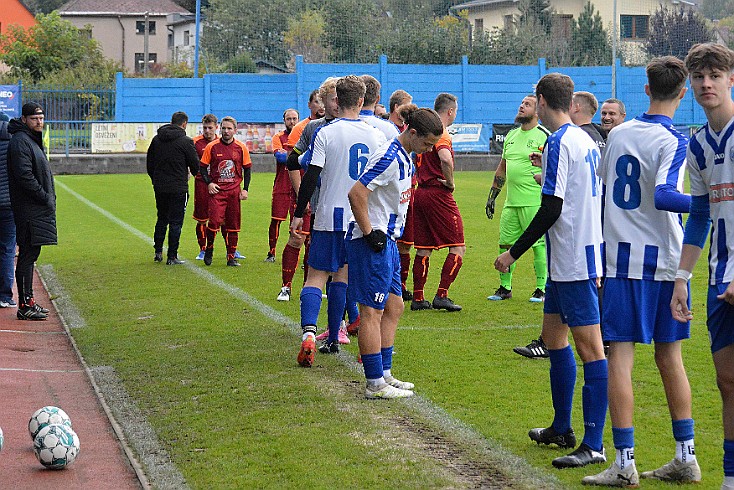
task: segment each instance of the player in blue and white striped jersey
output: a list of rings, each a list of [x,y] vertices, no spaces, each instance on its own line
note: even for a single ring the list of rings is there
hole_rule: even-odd
[[[366,85],[365,101],[359,116],[360,119],[383,132],[387,139],[390,140],[398,136],[400,133],[396,125],[390,121],[376,116],[374,111],[376,105],[380,99],[380,95],[381,85],[379,81],[372,76],[366,74],[359,77]]]
[[[546,237],[548,277],[542,335],[549,352],[551,389],[555,416],[551,427],[529,430],[529,437],[536,442],[567,448],[575,448],[576,438],[570,422],[576,374],[576,360],[568,340],[569,326],[584,366],[583,407],[585,432],[582,444],[570,454],[553,460],[553,465],[558,468],[577,467],[606,461],[602,438],[607,406],[607,362],[604,355],[599,323],[599,313],[596,280],[602,274],[601,253],[601,185],[596,176],[600,155],[598,147],[585,131],[572,124],[569,113],[574,87],[573,81],[566,75],[552,73],[541,78],[536,87],[538,114],[544,126],[554,132],[547,139],[542,156],[543,172],[541,206],[526,230],[510,249],[495,260],[495,268],[503,273],[545,233]]]
[[[685,59],[695,99],[704,110],[708,122],[694,136],[690,142],[687,157],[692,197],[689,218],[686,225],[680,262],[675,279],[675,287],[670,305],[673,317],[682,322],[689,321],[692,317],[689,306],[687,284],[707,239],[709,227],[712,223],[709,260],[709,284],[707,306],[707,324],[718,385],[723,401],[724,451],[724,481],[721,490],[734,490],[734,281],[734,168],[734,101],[731,96],[734,83],[734,51],[721,44],[707,43],[693,46]]]
[[[350,75],[337,80],[336,91],[339,108],[339,118],[315,131],[309,150],[310,161],[299,188],[297,205],[291,225],[291,232],[300,232],[302,225],[304,212],[320,178],[320,193],[311,235],[311,249],[309,257],[309,274],[301,293],[301,323],[303,331],[303,340],[297,360],[301,366],[310,367],[314,360],[316,324],[321,305],[322,291],[330,275],[332,280],[329,290],[328,317],[329,335],[319,350],[323,353],[336,353],[339,349],[338,333],[346,302],[347,278],[346,254],[344,246],[344,235],[352,216],[347,194],[359,176],[370,155],[386,141],[384,135],[375,128],[358,119],[365,92],[364,83],[356,76]]]
[[[411,152],[421,153],[430,149],[443,133],[443,125],[436,111],[424,108],[419,109],[413,104],[401,108],[401,114],[408,127],[397,137],[387,142],[371,155],[364,170],[350,191],[349,198],[354,215],[346,235],[346,244],[349,266],[349,287],[360,308],[359,346],[367,384],[365,394],[367,398],[395,398],[412,396],[413,384],[396,379],[391,373],[393,345],[398,322],[403,310],[400,258],[396,242],[402,235],[408,206],[412,192],[412,179],[414,167],[410,157]]]
[[[682,61],[672,55],[651,60],[646,69],[648,83],[644,88],[651,101],[647,112],[612,129],[609,134],[604,158],[597,172],[605,185],[604,228],[606,277],[603,296],[602,327],[604,340],[610,342],[609,363],[609,402],[616,458],[611,466],[601,473],[582,479],[587,484],[620,486],[639,483],[639,477],[690,483],[700,481],[701,474],[693,446],[694,425],[691,409],[691,391],[681,355],[681,340],[690,338],[690,323],[674,320],[669,310],[683,238],[681,213],[689,211],[690,196],[682,195],[687,138],[674,129],[672,119],[686,92],[687,71]],[[634,458],[634,399],[632,377],[636,343],[648,344],[655,341],[655,358],[663,383],[671,418],[676,450],[675,458],[661,468],[638,474]]]

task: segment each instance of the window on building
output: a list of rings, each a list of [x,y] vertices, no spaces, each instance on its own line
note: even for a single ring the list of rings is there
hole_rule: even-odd
[[[143,35],[145,28],[145,20],[141,21],[136,21],[136,34]],[[156,21],[148,21],[148,31],[149,35],[156,35]]]
[[[144,71],[143,64],[144,57],[144,53],[135,53],[135,73],[141,73]],[[157,53],[149,53],[148,58],[149,65],[148,67],[150,70],[150,65],[157,63]]]
[[[554,14],[552,18],[552,34],[554,39],[571,39],[571,27],[573,20],[573,15],[569,14]]]
[[[514,16],[513,14],[509,14],[504,16],[503,21],[504,19],[503,27],[505,30],[514,29],[515,25],[515,21]]]
[[[170,49],[174,47],[174,35],[171,33],[169,33],[167,39],[168,44],[168,48]]]
[[[620,34],[622,39],[645,39],[648,37],[649,29],[649,15],[620,15]]]
[[[186,30],[183,34],[183,42],[184,46],[188,46],[190,43],[190,31]]]

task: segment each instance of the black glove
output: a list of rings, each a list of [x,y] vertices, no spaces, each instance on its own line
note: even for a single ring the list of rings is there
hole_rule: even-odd
[[[495,210],[495,202],[501,190],[501,189],[492,186],[485,208],[485,212],[489,220],[493,219],[494,214]]]
[[[387,237],[385,233],[377,229],[373,229],[370,233],[364,236],[365,239],[372,249],[377,253],[381,252],[385,249],[387,241]]]

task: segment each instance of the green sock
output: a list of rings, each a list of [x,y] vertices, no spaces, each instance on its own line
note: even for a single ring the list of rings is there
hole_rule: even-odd
[[[544,243],[533,246],[532,248],[534,255],[534,267],[536,274],[536,288],[540,289],[544,291],[547,280],[547,269],[546,248]]]
[[[500,286],[510,291],[512,287],[512,274],[515,269],[516,265],[514,262],[509,268],[509,272],[505,273],[500,273]],[[504,248],[500,248],[500,255],[508,250]]]

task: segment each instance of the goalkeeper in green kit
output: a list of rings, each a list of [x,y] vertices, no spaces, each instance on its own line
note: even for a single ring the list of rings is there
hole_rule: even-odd
[[[541,169],[533,166],[529,154],[541,151],[549,132],[539,124],[536,109],[536,99],[534,95],[527,95],[521,102],[515,120],[520,126],[510,131],[505,138],[501,160],[495,175],[486,206],[487,218],[494,219],[496,200],[506,182],[507,193],[500,220],[499,248],[501,253],[508,251],[529,225],[540,207],[541,196],[540,175]],[[544,302],[547,273],[545,241],[541,238],[532,246],[536,276],[536,288],[530,298],[530,302]],[[512,274],[516,264],[513,264],[507,273],[500,273],[500,286],[487,300],[500,301],[512,298]],[[516,348],[515,352],[528,357],[547,357],[547,352],[541,338],[532,342],[528,346]]]

